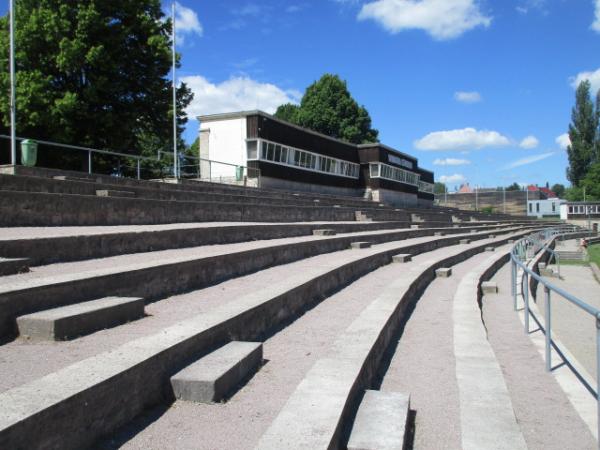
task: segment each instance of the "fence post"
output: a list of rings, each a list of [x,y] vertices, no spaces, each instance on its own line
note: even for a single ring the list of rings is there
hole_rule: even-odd
[[[512,262],[512,288],[513,302],[514,310],[517,311],[517,281],[518,267],[515,261],[513,259]]]
[[[88,173],[91,174],[92,174],[92,152],[90,151],[88,151]]]
[[[522,289],[524,301],[524,330],[527,335],[529,332],[529,285],[528,280],[529,282],[529,276],[525,269],[523,272],[522,285]]]
[[[140,159],[137,159],[137,178],[139,181],[141,177],[140,176]]]
[[[551,342],[552,338],[551,311],[551,294],[550,289],[546,286],[544,286],[545,296],[545,321],[546,325],[545,336],[545,345],[546,367],[546,371],[549,372],[552,370],[551,359]]]

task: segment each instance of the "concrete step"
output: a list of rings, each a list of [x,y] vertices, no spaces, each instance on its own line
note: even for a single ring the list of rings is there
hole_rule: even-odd
[[[218,402],[227,397],[242,381],[246,379],[258,369],[262,362],[262,343],[233,341],[195,362],[171,377],[171,384],[175,397],[182,400],[203,403]]]
[[[140,298],[109,297],[97,300],[56,308],[18,317],[17,324],[20,335],[26,339],[39,340],[50,340],[59,341],[73,339],[103,329],[108,328],[144,317],[144,300]]]
[[[447,248],[435,257],[414,261],[398,274],[398,279],[373,301],[336,340],[324,357],[317,361],[301,382],[271,425],[263,435],[256,448],[262,450],[280,449],[283,442],[287,449],[322,448],[342,448],[344,430],[348,425],[347,421],[354,415],[354,409],[363,389],[370,389],[378,374],[380,363],[395,335],[403,321],[405,312],[413,306],[428,284],[433,280],[435,269],[454,265],[484,251],[487,244],[480,244],[470,248],[458,247]],[[507,237],[496,240],[495,245],[504,245]],[[519,231],[515,236],[525,236],[527,232]]]
[[[187,249],[184,256],[161,259],[160,253],[138,255],[135,260],[140,262],[132,263],[130,256],[114,257],[110,267],[81,272],[64,273],[64,266],[60,274],[46,277],[35,276],[30,279],[25,275],[6,283],[0,287],[0,335],[10,335],[16,333],[15,318],[42,310],[109,296],[143,297],[148,301],[166,296],[202,288],[235,277],[276,265],[283,264],[316,255],[344,250],[350,247],[351,243],[366,239],[375,244],[432,235],[432,230],[398,230],[329,237],[309,237],[259,243],[230,244],[217,247]],[[456,235],[433,238],[428,241],[431,248],[456,244],[464,235],[457,234],[461,230],[452,230]],[[478,237],[483,240],[489,233],[482,232]],[[126,263],[117,264],[121,258]]]
[[[402,393],[367,390],[358,409],[346,450],[403,450],[405,446],[407,424],[410,407],[410,396]]]
[[[0,276],[9,275],[20,273],[28,272],[30,262],[28,258],[0,258]]]
[[[101,197],[123,197],[132,198],[136,197],[136,193],[131,191],[127,191],[111,190],[103,189],[101,190],[96,190],[96,196]]]
[[[371,242],[364,241],[360,241],[358,242],[353,242],[350,244],[350,248],[355,249],[362,249],[369,248],[373,245],[372,244]]]
[[[397,255],[394,255],[393,258],[393,262],[396,263],[406,263],[411,261],[412,259],[412,255],[408,254],[401,254]]]
[[[434,239],[422,238],[418,244],[389,243],[365,252],[350,252],[333,267],[323,267],[316,265],[310,273],[294,273],[279,282],[234,300],[209,312],[195,316],[162,330],[155,334],[142,337],[91,358],[79,362],[39,379],[0,394],[0,448],[33,448],[41,446],[69,449],[90,446],[97,438],[113,431],[149,407],[165,401],[168,397],[169,378],[191,360],[198,358],[211,349],[232,339],[251,340],[287,322],[344,285],[377,268],[389,263],[393,255],[400,253],[417,254],[452,244],[449,238]],[[476,251],[475,247],[463,251],[465,257]],[[444,259],[456,252],[444,249]],[[362,344],[352,350],[360,356]],[[316,417],[302,417],[302,421],[318,420]],[[414,282],[417,271],[407,275]],[[345,385],[349,378],[345,377],[340,382]],[[424,272],[432,276],[431,269]]]

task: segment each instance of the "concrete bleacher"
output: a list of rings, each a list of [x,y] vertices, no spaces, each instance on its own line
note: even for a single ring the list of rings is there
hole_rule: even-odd
[[[189,407],[168,408],[181,401],[171,387],[171,378],[198,360],[220,374],[218,350],[233,341],[250,341],[265,345],[265,368],[232,395],[223,407],[251,395],[264,377],[272,377],[269,342],[305,320],[306,313],[338,296],[348,295],[356,281],[381,277],[355,317],[341,313],[327,318],[331,325],[340,320],[338,335],[325,348],[315,348],[305,356],[314,358],[314,365],[298,371],[298,383],[287,383],[278,411],[257,415],[269,419],[265,427],[243,431],[256,434],[240,448],[340,448],[346,446],[364,391],[374,390],[389,346],[439,268],[450,268],[542,227],[530,219],[460,212],[449,209],[401,209],[357,198],[264,190],[190,181],[177,184],[163,181],[144,181],[22,167],[0,170],[0,258],[26,260],[29,272],[0,274],[0,373],[7,374],[0,383],[0,448],[86,448],[119,434],[124,426],[138,427],[135,435],[143,436],[146,426],[137,423],[150,408],[165,407],[175,415]],[[94,303],[106,298],[137,299],[135,312],[120,315],[115,306]],[[223,443],[242,432],[234,423],[241,415],[233,412],[219,446],[206,443],[206,448],[237,448]],[[245,371],[208,400],[218,400],[249,373]],[[487,255],[482,271],[497,264],[506,254]],[[369,424],[354,424],[362,438],[369,433]],[[210,424],[196,424],[194,434],[210,428]],[[36,342],[42,339],[72,339],[68,342]],[[305,334],[301,344],[310,346],[311,334]],[[169,420],[158,419],[156,426],[168,426]],[[207,414],[219,405],[205,404]],[[63,330],[55,331],[60,320],[65,320]],[[21,371],[27,361],[40,361]],[[259,411],[261,398],[254,399]],[[164,441],[156,447],[170,447]]]

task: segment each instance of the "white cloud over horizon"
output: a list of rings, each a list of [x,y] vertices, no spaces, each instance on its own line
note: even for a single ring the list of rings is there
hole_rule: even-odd
[[[467,165],[471,164],[471,161],[466,159],[459,159],[451,158],[439,159],[439,158],[434,160],[433,165],[440,166],[456,166]]]
[[[477,130],[474,128],[459,129],[433,132],[414,142],[415,148],[425,151],[459,151],[477,149],[481,149],[491,147],[502,147],[510,145],[510,140],[506,137],[496,131],[482,130]]]
[[[480,93],[475,91],[457,91],[454,95],[454,99],[459,102],[466,103],[477,103],[482,101],[482,97]]]
[[[539,141],[535,136],[532,135],[525,137],[519,144],[520,147],[524,149],[532,149],[537,148],[539,144]]]
[[[559,145],[561,149],[566,150],[569,145],[571,145],[571,143],[570,138],[568,133],[564,133],[559,136],[555,139],[555,142]]]
[[[245,76],[233,77],[220,83],[213,83],[200,75],[181,77],[180,81],[188,85],[194,94],[194,98],[187,111],[190,118],[195,118],[200,115],[215,114],[228,112],[259,109],[271,114],[281,105],[285,103],[297,103],[301,97],[301,92],[293,90],[285,90],[271,83],[262,83]]]
[[[491,24],[492,18],[483,14],[477,0],[375,0],[363,5],[358,15],[358,20],[373,20],[382,26],[387,31],[393,34],[408,30],[416,29],[425,31],[436,40],[446,40],[456,38],[468,31],[479,26],[487,27]]]
[[[182,5],[178,2],[176,2],[175,15],[175,23],[177,36],[177,40],[182,45],[185,41],[185,34],[195,34],[200,37],[203,36],[203,27],[195,11]]]
[[[549,152],[543,154],[522,158],[512,162],[504,167],[503,170],[513,169],[519,167],[535,163],[541,161],[550,157],[554,155],[554,152]]]
[[[442,183],[446,184],[447,183],[461,183],[465,181],[466,181],[466,179],[464,175],[460,174],[454,174],[448,176],[444,175],[440,176],[438,180]]]
[[[570,84],[573,89],[577,89],[577,88],[581,82],[586,80],[590,81],[592,94],[594,97],[600,89],[600,68],[594,71],[585,71],[581,72],[574,76],[570,78]]]
[[[591,26],[592,29],[597,32],[600,33],[600,0],[596,0],[594,1],[595,5],[595,19]]]

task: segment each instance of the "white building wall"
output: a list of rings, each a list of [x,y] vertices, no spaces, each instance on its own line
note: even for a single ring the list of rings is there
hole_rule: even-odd
[[[543,200],[532,200],[528,201],[527,215],[533,217],[554,216],[559,216],[561,213],[561,204],[565,201],[555,198],[551,199]]]
[[[210,178],[215,179],[229,177],[234,178],[236,166],[247,166],[246,150],[247,122],[245,117],[206,123],[201,125],[200,134],[200,147],[207,148],[207,152],[201,157],[211,160],[210,167]],[[204,141],[208,138],[208,145],[203,147]],[[208,178],[208,174],[201,174],[202,178]],[[202,167],[206,167],[206,162]]]

